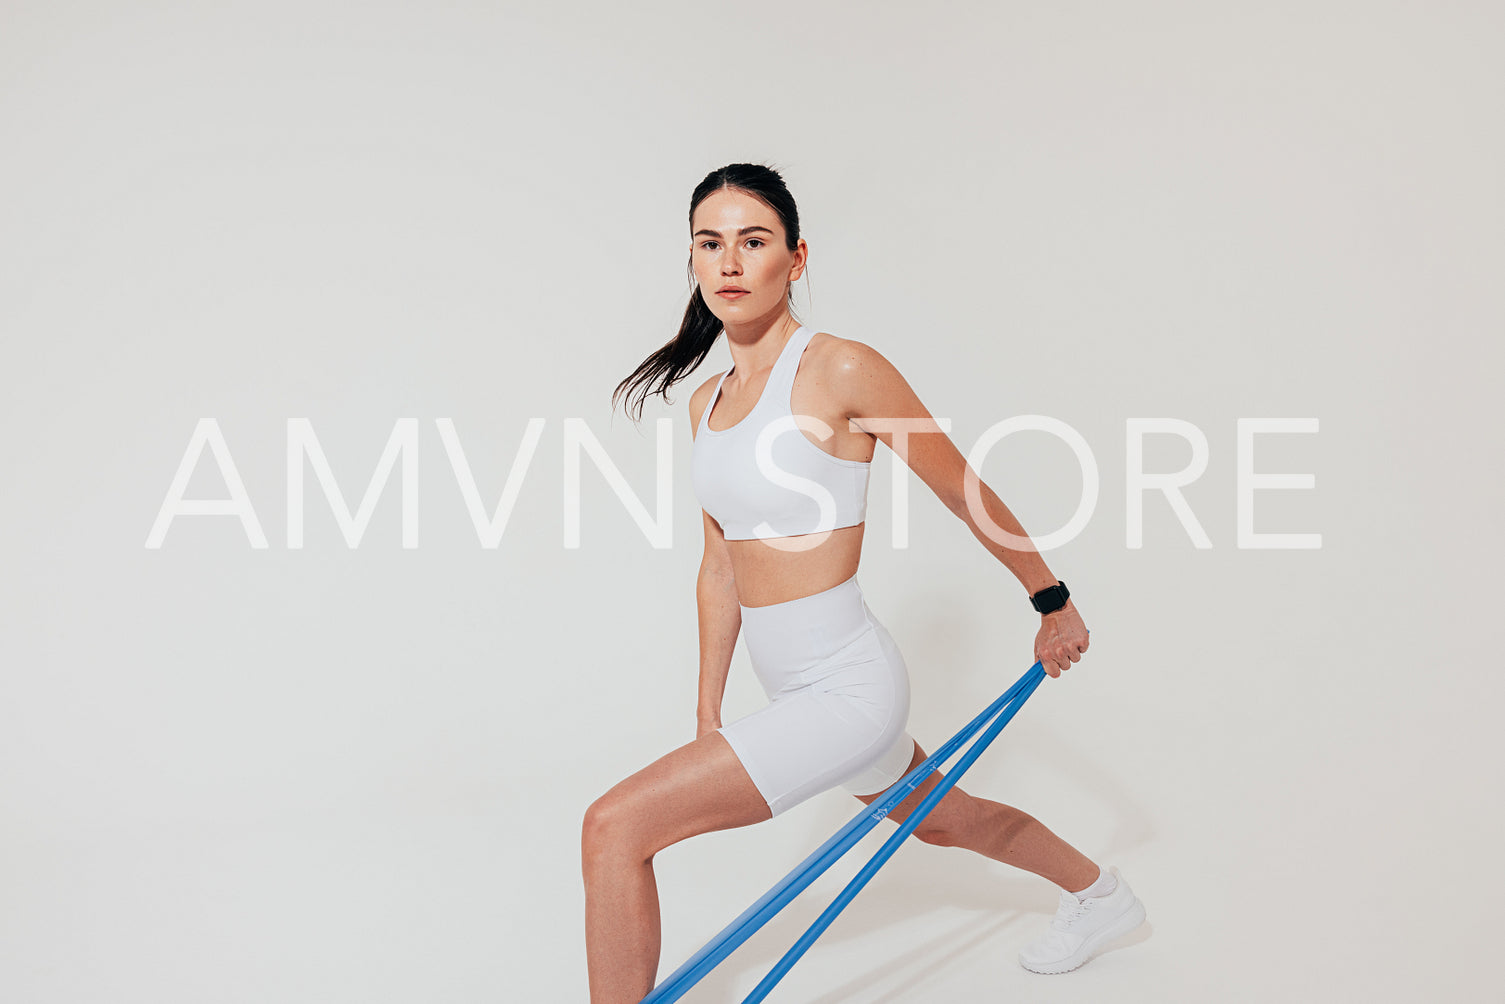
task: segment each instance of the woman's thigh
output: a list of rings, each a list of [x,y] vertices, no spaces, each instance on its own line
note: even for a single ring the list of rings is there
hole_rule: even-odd
[[[696,834],[748,825],[772,817],[771,809],[722,734],[713,731],[668,753],[616,784],[591,805],[585,818],[585,842],[600,841],[613,849],[649,857],[666,847]]]
[[[963,832],[972,820],[974,813],[972,798],[958,786],[953,786],[926,817],[916,826],[915,835],[926,841]],[[902,823],[920,804],[939,783],[945,775],[937,768],[886,817],[895,823]],[[916,769],[928,756],[916,740],[912,759],[904,774]],[[884,793],[854,796],[867,805],[875,801]]]

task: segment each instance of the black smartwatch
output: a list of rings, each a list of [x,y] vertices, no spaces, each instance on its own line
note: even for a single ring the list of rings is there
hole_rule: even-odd
[[[1035,610],[1042,614],[1047,614],[1058,610],[1064,606],[1070,594],[1063,579],[1059,580],[1056,585],[1044,588],[1030,597],[1031,603]]]

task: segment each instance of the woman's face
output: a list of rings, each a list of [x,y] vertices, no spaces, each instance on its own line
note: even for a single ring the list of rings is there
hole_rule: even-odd
[[[802,273],[808,249],[802,238],[793,253],[786,248],[786,233],[776,213],[762,201],[735,189],[721,189],[706,197],[695,210],[692,221],[691,263],[700,293],[714,315],[726,325],[755,323],[783,311],[788,285]],[[721,292],[729,288],[740,289],[742,293]]]

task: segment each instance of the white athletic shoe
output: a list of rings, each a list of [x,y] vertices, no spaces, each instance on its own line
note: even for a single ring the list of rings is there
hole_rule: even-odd
[[[1062,890],[1057,912],[1045,934],[1028,945],[1020,952],[1019,961],[1024,968],[1035,973],[1054,974],[1069,972],[1084,964],[1105,944],[1137,928],[1145,920],[1146,910],[1115,868],[1109,868],[1118,881],[1115,889],[1107,895],[1079,901],[1074,894]]]

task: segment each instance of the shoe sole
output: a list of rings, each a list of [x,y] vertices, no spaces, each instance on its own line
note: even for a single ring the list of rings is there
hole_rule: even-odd
[[[1039,974],[1050,975],[1062,974],[1079,968],[1091,959],[1101,946],[1134,930],[1147,918],[1143,903],[1136,898],[1134,904],[1119,919],[1084,943],[1077,953],[1060,962],[1036,966],[1025,963],[1021,956],[1020,963],[1026,970]]]

